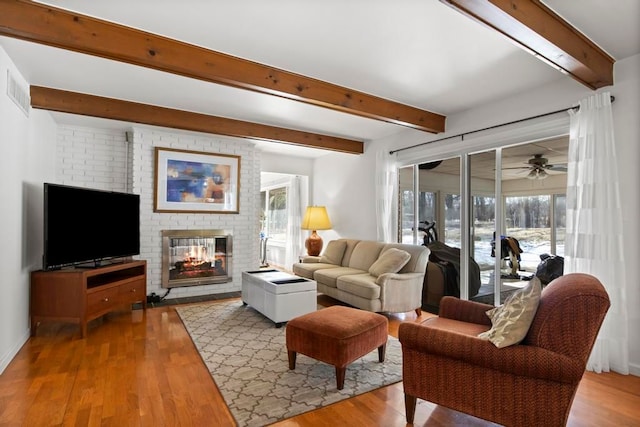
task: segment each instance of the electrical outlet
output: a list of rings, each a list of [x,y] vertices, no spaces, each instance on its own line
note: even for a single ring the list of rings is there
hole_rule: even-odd
[[[161,297],[153,292],[151,294],[147,296],[147,303],[159,303],[161,299]]]

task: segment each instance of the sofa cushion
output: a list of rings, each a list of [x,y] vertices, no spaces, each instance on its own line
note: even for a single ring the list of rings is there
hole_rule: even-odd
[[[296,275],[310,279],[314,279],[314,273],[319,270],[323,269],[336,268],[336,265],[332,264],[322,263],[294,263],[293,266],[293,271]]]
[[[506,347],[521,342],[527,334],[536,312],[539,303],[541,292],[541,284],[538,278],[534,277],[526,287],[515,292],[506,299],[503,305],[499,306],[487,311],[492,323],[492,328],[488,331],[479,334],[478,337],[489,340],[498,348]]]
[[[341,265],[344,267],[348,267],[350,262],[351,256],[355,248],[360,242],[360,240],[356,239],[339,239],[346,242],[346,247],[345,252],[343,256],[342,263]]]
[[[380,242],[370,241],[360,241],[354,248],[349,261],[348,267],[358,269],[367,272],[369,268],[378,258],[382,249],[385,244]]]
[[[338,287],[336,282],[338,278],[345,275],[358,274],[366,273],[368,275],[366,271],[361,270],[347,267],[333,267],[335,268],[322,269],[315,272],[313,278],[318,282],[330,287],[334,288]]]
[[[347,245],[346,241],[342,240],[331,240],[327,245],[320,259],[320,263],[333,264],[337,266],[341,265],[342,259]]]
[[[378,259],[369,267],[368,272],[373,276],[377,277],[385,273],[396,273],[400,271],[404,265],[406,265],[412,256],[406,251],[395,248],[389,248],[381,253]]]
[[[483,325],[471,322],[466,322],[453,319],[435,316],[436,317],[431,317],[420,323],[429,328],[448,331],[471,336],[477,336],[482,333],[487,331],[488,327],[487,325]]]
[[[427,265],[430,251],[427,247],[420,245],[416,245],[396,243],[389,243],[383,248],[383,252],[389,248],[395,248],[403,250],[409,253],[411,257],[409,261],[398,273],[406,273],[417,272],[422,273],[426,272]]]
[[[337,280],[337,288],[348,293],[367,299],[380,299],[380,286],[375,283],[375,277],[367,273],[363,274],[353,274],[340,276]]]

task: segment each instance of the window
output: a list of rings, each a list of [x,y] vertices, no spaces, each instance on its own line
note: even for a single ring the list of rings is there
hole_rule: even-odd
[[[461,238],[460,234],[461,202],[461,198],[459,194],[445,194],[444,199],[445,225],[444,230],[445,230],[444,241],[448,246],[460,247]]]
[[[436,221],[436,193],[432,192],[420,192],[418,196],[418,210],[419,214],[418,225],[418,243],[423,243],[429,239],[425,240],[427,232],[423,231]],[[413,196],[413,191],[406,190],[401,192],[401,208],[402,236],[401,243],[413,244],[414,215],[413,210],[414,203]],[[437,230],[428,229],[428,233],[432,236],[437,235]]]
[[[260,262],[266,264],[286,270],[290,269],[293,264],[299,260],[304,251],[304,237],[300,225],[304,208],[309,205],[308,177],[298,175],[270,172],[261,172],[260,193],[261,209],[260,216],[261,252]]]
[[[493,237],[493,233],[495,229],[495,198],[487,196],[473,196],[472,234],[470,241],[473,246],[472,257],[478,264],[482,273],[493,271],[495,262],[491,255]],[[482,274],[487,278],[482,280],[482,283],[488,283],[489,274]]]
[[[261,193],[262,221],[262,230],[265,236],[269,237],[270,243],[280,242],[284,243],[286,240],[288,221],[287,204],[287,188],[283,186],[263,190]]]
[[[551,250],[557,255],[564,256],[566,221],[566,195],[562,194],[553,195],[554,201],[553,208],[554,208],[552,217],[554,226],[552,229]]]
[[[539,255],[546,254],[554,254],[559,255],[564,253],[565,205],[565,195],[535,195],[533,196],[511,196],[505,198],[505,226],[506,235],[518,239],[520,246],[523,251],[521,255],[521,268],[528,271],[534,271],[541,260]],[[558,241],[559,234],[561,239],[559,246]],[[560,246],[561,253],[557,252]],[[555,205],[553,210],[552,200]]]
[[[418,193],[417,200],[414,200],[414,174],[413,167],[408,167],[400,169],[399,213],[400,225],[399,229],[400,233],[399,241],[406,244],[420,244],[427,243],[432,240],[437,240],[437,219],[438,215],[437,208],[437,193],[432,191],[425,190],[422,183],[419,184],[420,188]],[[414,228],[415,206],[417,206],[418,217],[417,224],[417,241],[414,241]]]
[[[400,242],[410,244],[414,243],[413,235],[414,225],[414,199],[412,190],[402,190],[400,200],[401,200],[400,207],[400,215],[399,215],[401,223],[401,237]]]

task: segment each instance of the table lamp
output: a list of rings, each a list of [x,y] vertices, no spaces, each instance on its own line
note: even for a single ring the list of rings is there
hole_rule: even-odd
[[[307,230],[312,230],[311,235],[306,239],[305,244],[308,255],[313,256],[318,256],[322,250],[323,244],[322,238],[316,233],[316,230],[324,230],[331,229],[332,225],[327,214],[325,206],[308,206],[302,221],[302,229]]]

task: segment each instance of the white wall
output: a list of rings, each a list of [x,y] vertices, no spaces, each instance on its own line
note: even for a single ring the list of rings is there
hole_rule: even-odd
[[[544,87],[452,116],[447,118],[447,133],[434,136],[410,130],[373,142],[367,142],[364,155],[358,156],[332,154],[318,159],[314,168],[314,203],[327,205],[334,224],[334,236],[376,239],[374,175],[376,149],[395,149],[541,114],[572,106],[592,92],[568,78],[562,78]],[[640,375],[640,334],[636,333],[640,318],[640,285],[635,267],[635,258],[640,237],[640,226],[637,218],[640,211],[640,193],[637,187],[640,180],[640,143],[640,54],[615,63],[615,85],[601,90],[610,92],[616,98],[613,108],[623,208],[623,223],[625,239],[625,252],[629,257],[626,270],[631,369],[635,375]],[[417,161],[436,160],[432,156],[449,151],[462,150],[467,141],[457,143],[455,139],[414,149],[406,157],[413,156]]]
[[[313,169],[314,159],[286,156],[270,152],[263,152],[261,155],[261,168],[262,172],[269,172],[286,174],[307,176],[311,175]]]
[[[636,266],[640,236],[640,192],[638,188],[640,181],[640,116],[640,54],[619,62],[615,66],[615,85],[611,93],[617,98],[613,105],[616,144],[619,167],[620,189],[622,197],[623,227],[625,239],[624,246],[626,257],[627,311],[629,316],[628,329],[630,341],[630,361],[634,375],[640,375],[640,334],[637,329],[640,324],[640,282]]]
[[[7,96],[7,70],[28,90],[28,85],[4,50],[0,46],[0,146],[3,161],[0,170],[0,222],[2,241],[0,248],[0,270],[2,274],[0,289],[2,296],[0,300],[0,373],[2,372],[29,337],[29,272],[41,266],[43,182],[53,176],[55,153],[55,124],[48,113],[31,109],[28,118]]]
[[[311,202],[316,205],[325,205],[333,226],[333,230],[324,230],[319,233],[325,242],[341,237],[372,240],[377,240],[377,234],[375,212],[375,172],[376,158],[373,141],[365,144],[365,153],[360,155],[338,153],[326,155],[315,160],[312,187],[313,198]]]

